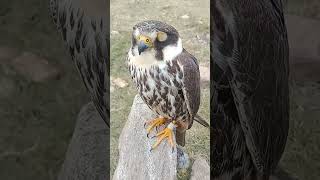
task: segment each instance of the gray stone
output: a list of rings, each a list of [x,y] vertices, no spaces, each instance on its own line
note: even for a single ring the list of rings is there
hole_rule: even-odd
[[[110,31],[111,36],[115,36],[120,34],[119,31],[112,30],[111,33]]]
[[[190,160],[188,155],[183,149],[181,146],[177,146],[177,177],[180,179],[186,179],[189,175]]]
[[[180,17],[183,19],[189,19],[190,18],[188,14],[186,14]]]
[[[114,85],[121,88],[127,87],[129,85],[128,82],[127,83],[124,79],[120,78],[118,78],[110,80],[112,81],[112,84],[110,85]]]
[[[177,146],[177,169],[179,173],[179,171],[186,172],[188,169],[190,164],[190,160],[188,154],[181,148],[183,147]]]
[[[43,82],[49,79],[58,78],[61,73],[58,68],[49,63],[48,60],[47,60],[32,53],[28,52],[24,52],[23,54],[15,58],[12,62],[12,64],[14,68],[18,73],[35,82]]]
[[[193,164],[192,169],[191,176],[191,180],[210,180],[210,167],[206,161],[206,160],[200,157],[198,158],[197,158]]]
[[[144,126],[145,121],[152,119],[157,117],[142,100],[137,94],[134,100],[130,114],[124,128],[123,129],[119,139],[119,157],[118,164],[113,177],[113,180],[164,180],[162,179],[172,180],[177,178],[177,150],[172,151],[170,146],[166,140],[161,143],[156,149],[150,152],[150,148],[155,142],[157,138],[148,138]]]
[[[89,103],[82,108],[80,113],[79,113],[75,129],[70,143],[66,155],[66,157],[61,170],[58,176],[58,180],[104,180],[109,179],[110,175],[109,170],[109,136],[110,130],[106,126],[92,103]]]

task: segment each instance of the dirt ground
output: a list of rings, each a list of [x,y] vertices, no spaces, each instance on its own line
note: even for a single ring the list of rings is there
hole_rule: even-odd
[[[63,72],[60,78],[45,81],[41,83],[36,83],[18,73],[10,64],[11,59],[4,60],[0,59],[0,179],[11,180],[21,179],[26,180],[51,180],[55,179],[63,162],[66,150],[73,131],[76,117],[82,105],[89,101],[83,85],[56,29],[48,15],[48,4],[46,0],[0,0],[0,47],[11,47],[17,49],[17,55],[27,50],[47,59],[49,63],[58,67]],[[134,24],[144,19],[157,19],[165,21],[175,26],[181,34],[185,48],[197,57],[201,64],[205,65],[209,64],[209,47],[208,43],[209,17],[209,0],[179,0],[170,2],[162,0],[158,1],[144,0],[111,0],[111,73],[114,78],[120,78],[129,84],[123,88],[114,86],[111,98],[112,131],[111,136],[111,157],[112,173],[115,167],[117,158],[117,142],[131,105],[133,98],[136,92],[129,78],[124,62],[125,53],[130,45],[130,32]],[[319,129],[320,105],[320,81],[291,81],[291,113],[290,128],[287,146],[280,165],[292,175],[302,180],[311,180],[320,179],[320,133]],[[193,129],[188,131],[186,148],[191,158],[202,156],[209,160],[209,132],[196,124]],[[320,19],[320,0],[289,0],[286,10],[288,13]],[[200,114],[207,118],[209,114],[209,105],[208,100],[209,90],[205,83],[202,87],[202,102]]]

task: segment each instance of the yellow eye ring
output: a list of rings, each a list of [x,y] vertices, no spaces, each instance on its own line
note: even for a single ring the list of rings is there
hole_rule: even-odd
[[[146,39],[147,44],[149,41],[149,39]]]

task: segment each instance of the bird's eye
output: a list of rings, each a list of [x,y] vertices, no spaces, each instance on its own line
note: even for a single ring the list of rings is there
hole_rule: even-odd
[[[147,44],[149,41],[149,39],[146,39]]]

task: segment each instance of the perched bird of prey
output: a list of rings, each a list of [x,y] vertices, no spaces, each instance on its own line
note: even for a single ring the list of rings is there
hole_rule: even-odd
[[[281,0],[265,0],[261,1],[251,0],[214,0],[212,6],[213,19],[211,23],[213,28],[212,45],[213,66],[211,104],[213,109],[211,114],[213,146],[211,148],[211,157],[213,161],[211,174],[215,179],[260,180],[267,180],[272,172],[276,167],[284,151],[288,133],[289,103],[288,76],[289,72],[288,59],[288,41]]]
[[[63,39],[66,44],[72,59],[76,66],[95,106],[100,115],[109,128],[109,116],[110,118],[109,109],[109,92],[107,88],[109,85],[109,61],[107,61],[109,54],[109,33],[109,25],[107,7],[107,1],[103,0],[96,0],[92,1],[86,0],[50,0],[50,12],[53,20],[62,34]]]
[[[159,117],[146,123],[149,126],[147,130],[149,135],[153,128],[158,127],[164,124],[168,124],[166,128],[157,134],[158,138],[157,142],[152,147],[153,150],[166,137],[173,148],[174,147],[173,138],[173,128],[177,127],[176,138],[178,144],[184,146],[185,142],[185,131],[191,127],[194,119],[200,121],[203,125],[208,126],[208,124],[196,115],[198,111],[200,103],[200,74],[197,59],[186,51],[183,47],[181,39],[176,29],[170,25],[159,21],[149,20],[137,24],[133,27],[132,38],[132,45],[128,52],[127,61],[130,73],[140,95],[149,108],[159,115]]]

